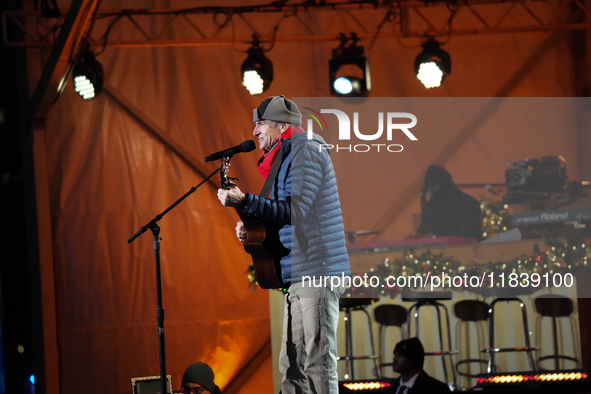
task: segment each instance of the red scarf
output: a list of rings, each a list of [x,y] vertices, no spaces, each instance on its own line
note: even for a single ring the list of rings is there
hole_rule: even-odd
[[[305,132],[300,126],[293,126],[288,129],[282,134],[280,139],[275,147],[270,151],[266,153],[259,159],[258,164],[258,170],[261,175],[265,179],[266,179],[270,171],[275,158],[280,151],[281,140],[284,139],[291,138],[292,134],[297,134]]]
[[[270,171],[275,158],[280,151],[281,140],[285,138],[290,138],[292,133],[292,128],[290,128],[284,132],[274,148],[270,151],[263,154],[263,156],[259,159],[258,164],[258,170],[261,175],[265,179],[266,179]]]

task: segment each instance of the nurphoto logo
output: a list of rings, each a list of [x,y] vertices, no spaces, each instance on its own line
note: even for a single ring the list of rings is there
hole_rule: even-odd
[[[343,111],[335,109],[321,109],[320,112],[308,107],[303,107],[311,112],[303,112],[310,117],[307,121],[307,127],[308,139],[312,139],[312,134],[314,131],[314,121],[321,130],[316,133],[321,135],[328,131],[328,126],[326,121],[322,114],[332,114],[337,117],[338,125],[338,137],[339,141],[351,141],[352,137],[351,128],[353,129],[354,138],[364,141],[379,141],[384,133],[384,123],[386,123],[386,143],[334,144],[323,144],[319,146],[320,151],[327,150],[336,149],[336,151],[361,152],[377,151],[378,152],[392,152],[394,153],[403,151],[403,145],[396,143],[389,143],[403,135],[412,141],[418,141],[417,137],[409,130],[417,124],[417,117],[411,113],[401,112],[387,112],[384,116],[384,112],[378,112],[378,129],[376,132],[367,134],[368,130],[366,130],[362,133],[359,126],[359,112],[353,112],[353,127],[351,127],[351,122],[349,115]]]

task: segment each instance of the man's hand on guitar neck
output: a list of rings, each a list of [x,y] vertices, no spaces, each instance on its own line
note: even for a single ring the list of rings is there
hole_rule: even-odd
[[[243,222],[241,221],[237,223],[236,230],[236,234],[238,239],[242,242],[246,242],[247,236],[247,231],[245,226]]]
[[[232,186],[227,190],[219,188],[217,194],[220,201],[224,206],[235,207],[239,206],[245,198],[245,194],[236,186]]]
[[[233,185],[228,190],[219,188],[217,193],[219,201],[225,206],[238,207],[242,203],[245,198],[245,195],[237,186]],[[244,223],[241,221],[237,223],[236,230],[236,234],[239,241],[245,242],[247,238],[247,231]]]

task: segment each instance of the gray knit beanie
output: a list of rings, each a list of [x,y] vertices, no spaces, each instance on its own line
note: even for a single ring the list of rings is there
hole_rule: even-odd
[[[293,125],[301,125],[301,114],[299,109],[295,103],[281,94],[280,96],[272,96],[264,99],[258,107],[253,110],[253,123],[262,120],[267,120],[285,123],[289,123]]]
[[[193,383],[198,384],[212,393],[216,392],[217,387],[214,382],[214,372],[210,366],[202,362],[195,362],[188,367],[185,372],[182,379],[182,386],[185,387],[186,383]]]

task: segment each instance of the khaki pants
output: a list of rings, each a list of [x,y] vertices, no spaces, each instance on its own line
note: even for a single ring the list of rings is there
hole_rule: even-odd
[[[337,355],[337,348],[336,335],[339,316],[339,299],[344,290],[344,285],[331,291],[330,287],[312,287],[308,281],[304,287],[300,281],[291,285],[285,296],[285,301],[282,344],[280,353],[279,368],[282,375],[282,394],[338,394]]]

